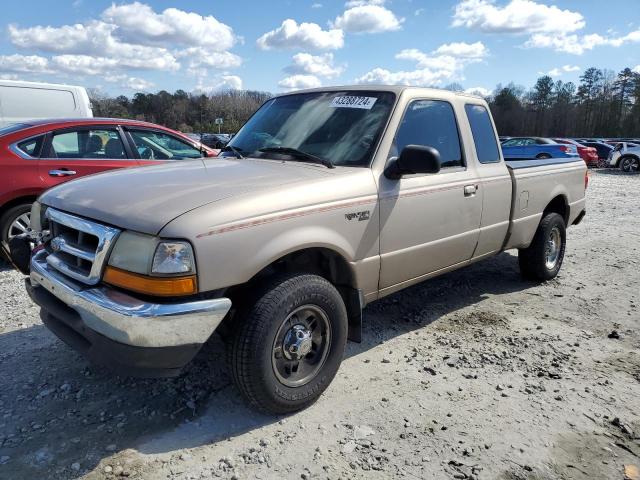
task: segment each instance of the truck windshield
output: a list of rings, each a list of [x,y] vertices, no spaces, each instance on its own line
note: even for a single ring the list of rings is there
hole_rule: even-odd
[[[238,151],[243,157],[251,156],[261,158],[280,158],[284,155],[294,160],[305,161],[304,156],[287,154],[286,152],[296,150],[330,162],[338,166],[368,166],[388,118],[396,97],[392,92],[366,91],[335,91],[293,94],[275,98],[265,103],[229,143],[230,148],[222,153],[222,156],[237,156]]]

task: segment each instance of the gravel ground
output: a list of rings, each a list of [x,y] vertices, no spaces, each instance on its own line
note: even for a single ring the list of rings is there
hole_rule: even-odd
[[[188,371],[177,379],[139,380],[116,377],[106,370],[90,365],[43,327],[23,288],[21,275],[0,264],[0,479],[142,478],[146,479],[255,478],[336,478],[601,479],[635,478],[634,467],[640,465],[640,315],[638,287],[640,283],[640,177],[607,170],[593,172],[588,193],[588,214],[582,225],[569,229],[568,250],[560,276],[542,286],[521,280],[515,255],[508,253],[414,287],[367,307],[363,344],[349,344],[341,369],[328,391],[308,410],[286,417],[261,416],[245,407],[225,368],[223,345],[216,338],[206,347]]]

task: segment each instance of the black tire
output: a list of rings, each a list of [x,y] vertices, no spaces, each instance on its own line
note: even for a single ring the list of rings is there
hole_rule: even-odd
[[[624,172],[629,173],[634,172],[638,172],[640,168],[640,160],[632,156],[623,156],[619,161],[619,168]]]
[[[520,270],[523,277],[528,279],[540,281],[546,281],[555,277],[561,268],[566,247],[566,229],[565,222],[562,216],[556,213],[549,213],[543,217],[540,223],[530,246],[524,249],[520,249],[518,257]],[[549,243],[552,237],[557,238],[556,233],[560,242],[556,250],[549,248]],[[557,252],[557,256],[552,264],[549,257],[553,257],[552,252]]]
[[[537,159],[548,159],[552,158],[551,155],[544,153],[543,153],[536,156]]]
[[[10,232],[12,224],[21,216],[31,211],[31,203],[23,203],[10,208],[0,216],[0,242],[2,243],[2,247],[8,251],[8,240],[11,232],[13,234],[21,233],[17,231]]]
[[[322,277],[308,274],[275,277],[266,282],[250,304],[239,310],[236,322],[232,330],[229,348],[229,358],[233,379],[242,394],[252,406],[263,412],[273,414],[285,414],[306,408],[320,396],[332,381],[340,366],[346,343],[348,324],[346,308],[341,296],[334,286]],[[291,344],[276,341],[280,338],[295,338],[294,322],[299,322],[298,317],[291,317],[292,313],[308,307],[317,308],[322,320],[318,322],[326,325],[325,334],[319,337],[325,347],[312,350],[299,359],[302,373],[313,359],[317,365],[309,367],[311,378],[299,385],[291,386],[283,382],[293,381],[298,372],[298,366],[288,379],[282,379],[282,372],[277,369],[276,362],[292,362],[281,355],[284,350],[290,353]],[[287,323],[288,317],[297,319]],[[288,329],[287,334],[282,337],[284,329]],[[280,360],[276,358],[279,352]]]

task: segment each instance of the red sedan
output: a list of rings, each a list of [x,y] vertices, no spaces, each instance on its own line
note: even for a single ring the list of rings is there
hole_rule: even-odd
[[[588,167],[598,167],[598,159],[599,159],[597,150],[593,147],[589,147],[582,144],[576,141],[571,139],[561,138],[554,138],[553,140],[557,142],[557,143],[568,144],[576,146],[579,156],[584,160]]]
[[[30,224],[30,208],[33,201],[48,188],[79,177],[113,169],[154,164],[170,161],[216,156],[218,151],[205,146],[180,133],[161,126],[145,122],[119,119],[84,119],[45,120],[13,125],[0,129],[0,239],[6,249],[9,238],[27,231]]]

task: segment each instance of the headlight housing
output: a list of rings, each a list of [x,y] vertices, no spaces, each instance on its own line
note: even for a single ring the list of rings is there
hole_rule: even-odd
[[[184,274],[195,273],[195,266],[192,248],[189,243],[181,241],[163,241],[158,243],[155,252],[152,263],[151,274],[169,275],[176,274]]]
[[[111,253],[104,277],[104,282],[130,290],[151,295],[168,296],[197,294],[196,268],[193,250],[189,242],[176,240],[162,240],[155,237],[128,231],[124,231],[120,235]]]

